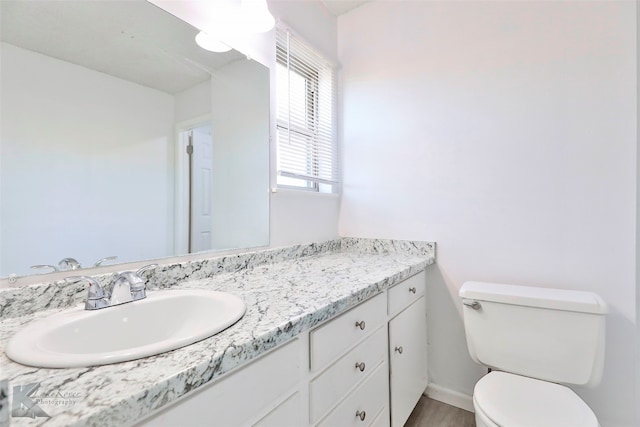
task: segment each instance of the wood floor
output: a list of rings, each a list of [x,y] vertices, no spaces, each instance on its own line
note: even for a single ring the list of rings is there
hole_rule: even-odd
[[[459,408],[445,404],[435,400],[430,399],[423,395],[407,421],[404,427],[475,427],[475,421],[474,414]]]

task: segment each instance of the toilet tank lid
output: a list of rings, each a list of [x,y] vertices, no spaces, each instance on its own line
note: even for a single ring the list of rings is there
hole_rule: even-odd
[[[601,297],[592,292],[558,289],[502,284],[470,281],[463,284],[459,292],[460,298],[534,307],[587,313],[602,314],[607,313],[607,305]]]

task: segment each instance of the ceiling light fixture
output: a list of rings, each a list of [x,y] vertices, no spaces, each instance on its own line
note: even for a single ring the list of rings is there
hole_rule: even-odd
[[[275,20],[269,11],[267,5],[266,0],[241,0],[241,20],[244,24],[244,30],[250,33],[263,33],[271,30],[275,25]]]
[[[275,26],[275,20],[269,11],[266,0],[229,0],[225,1],[211,2],[211,6],[207,13],[208,17],[206,26],[196,37],[196,43],[204,49],[215,52],[225,52],[231,49],[226,40],[269,31]]]

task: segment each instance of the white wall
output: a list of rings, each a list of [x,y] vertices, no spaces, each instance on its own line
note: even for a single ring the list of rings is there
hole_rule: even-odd
[[[337,221],[339,213],[340,199],[338,195],[332,194],[321,194],[292,190],[278,190],[277,194],[272,192],[271,205],[271,246],[276,247],[302,243],[317,242],[338,238],[337,227]]]
[[[178,124],[185,122],[190,122],[197,118],[211,114],[212,92],[211,85],[211,81],[207,80],[175,95],[175,122]]]
[[[259,63],[243,59],[229,64],[215,73],[211,79],[212,93],[213,180],[213,222],[212,235],[213,249],[222,249],[264,246],[269,245],[269,107],[269,70]]]
[[[28,267],[33,264],[56,264],[64,257],[75,257],[86,267],[102,257],[117,255],[121,262],[166,256],[172,253],[172,195],[165,190],[172,185],[173,97],[163,93],[78,66],[3,43],[1,47],[2,63],[2,95],[0,207],[2,211],[0,276],[33,273]]]
[[[344,188],[339,231],[342,235],[438,241],[438,264],[429,274],[429,360],[431,381],[447,390],[468,395],[483,370],[472,363],[467,354],[457,293],[464,280],[480,280],[595,291],[608,302],[607,357],[603,383],[595,390],[576,389],[597,413],[603,426],[632,426],[638,400],[631,376],[636,366],[631,344],[635,339],[637,141],[636,136],[636,11],[635,2],[372,2],[338,18],[338,49],[342,72],[342,132],[344,155]]]

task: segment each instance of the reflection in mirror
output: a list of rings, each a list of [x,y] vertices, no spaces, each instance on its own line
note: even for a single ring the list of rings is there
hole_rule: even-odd
[[[0,2],[1,33],[0,214],[0,276],[34,274],[31,265],[59,266],[65,258],[73,258],[83,267],[90,267],[106,257],[118,256],[103,263],[128,262],[169,257],[192,252],[268,245],[269,89],[269,69],[236,52],[212,53],[199,48],[194,40],[198,30],[145,1],[4,1]]]

